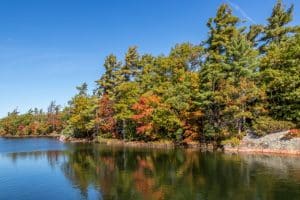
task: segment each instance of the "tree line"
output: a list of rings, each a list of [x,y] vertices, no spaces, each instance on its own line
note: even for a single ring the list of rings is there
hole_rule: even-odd
[[[96,81],[97,85],[92,94],[88,94],[88,87],[86,83],[77,87],[78,92],[69,102],[68,106],[62,109],[52,101],[47,113],[34,108],[25,114],[19,114],[16,110],[0,121],[0,134],[47,134],[55,132],[76,137],[91,137],[98,136],[131,140],[141,140],[148,141],[164,139],[176,141],[210,140],[219,141],[230,138],[240,138],[248,131],[261,135],[300,126],[300,27],[292,24],[294,6],[286,7],[281,0],[278,0],[274,6],[272,12],[265,25],[256,25],[246,26],[244,22],[232,13],[232,9],[226,4],[222,4],[218,9],[215,16],[209,19],[207,23],[208,31],[208,38],[200,44],[183,43],[175,45],[167,55],[154,56],[150,54],[140,54],[136,46],[129,47],[124,59],[120,61],[113,53],[107,56],[104,63],[105,73]]]

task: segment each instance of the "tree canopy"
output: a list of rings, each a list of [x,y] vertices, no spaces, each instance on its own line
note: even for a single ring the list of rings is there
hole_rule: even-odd
[[[291,25],[293,18],[293,5],[286,8],[282,1],[278,0],[266,21],[265,25],[257,24],[247,27],[232,11],[229,5],[223,3],[218,9],[215,16],[207,21],[208,38],[198,44],[184,43],[175,45],[167,55],[154,56],[150,54],[141,54],[136,46],[129,47],[123,58],[119,60],[113,53],[107,56],[103,65],[105,71],[96,82],[97,86],[94,90],[93,94],[89,94],[87,83],[77,87],[78,92],[63,109],[54,102],[51,103],[47,112],[34,109],[25,114],[20,114],[15,110],[6,117],[0,120],[0,134],[22,135],[37,134],[48,134],[54,132],[71,135],[75,137],[91,137],[97,135],[129,140],[155,140],[166,139],[178,142],[206,140],[213,140],[218,141],[234,137],[242,137],[245,133],[250,131],[258,134],[287,129],[300,126],[300,26]],[[265,124],[272,124],[273,128],[266,128]]]

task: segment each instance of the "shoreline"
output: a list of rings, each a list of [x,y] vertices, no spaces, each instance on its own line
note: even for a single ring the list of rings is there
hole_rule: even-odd
[[[250,154],[266,154],[271,155],[269,154],[276,155],[293,155],[300,156],[300,150],[289,150],[281,149],[283,150],[277,149],[267,149],[243,148],[237,148],[231,147],[233,148],[227,147],[225,149],[224,147],[224,152],[227,153],[233,153]]]
[[[48,138],[59,139],[60,135],[58,134],[54,134],[52,135],[23,135],[19,136],[13,135],[0,135],[0,138],[9,138],[7,139],[12,138],[18,139],[27,138]]]
[[[78,138],[67,137],[57,134],[50,135],[27,135],[23,136],[5,135],[0,136],[0,138],[13,138],[17,139],[28,138],[51,138],[67,143],[94,143],[103,144],[109,146],[136,148],[162,149],[174,149],[178,148],[191,149],[202,151],[207,151],[212,152],[212,151],[228,153],[247,154],[260,154],[272,155],[295,156],[300,156],[300,150],[277,149],[263,148],[240,147],[224,146],[216,148],[212,143],[193,142],[182,144],[177,144],[172,141],[165,140],[159,141],[150,142],[136,141],[125,141],[118,139],[108,139],[99,137],[94,139]]]

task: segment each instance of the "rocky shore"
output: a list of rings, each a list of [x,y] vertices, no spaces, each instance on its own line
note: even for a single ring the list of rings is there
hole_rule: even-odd
[[[265,136],[261,137],[256,136],[252,134],[249,134],[244,137],[239,145],[235,147],[233,147],[230,145],[225,145],[224,147],[224,151],[227,152],[236,152],[257,153],[264,153],[269,154],[267,153],[278,154],[285,154],[300,155],[300,138],[292,138],[286,137],[286,136],[288,132],[286,130],[285,132],[281,132],[269,134]]]

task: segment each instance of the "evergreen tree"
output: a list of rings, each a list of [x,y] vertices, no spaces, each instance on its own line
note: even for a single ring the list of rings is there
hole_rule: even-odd
[[[125,63],[121,69],[121,73],[124,78],[124,82],[133,81],[139,72],[140,68],[139,63],[139,54],[136,46],[132,46],[134,47],[129,47],[127,52],[125,55]]]
[[[300,33],[295,36],[290,37],[286,40],[282,41],[278,43],[273,43],[269,46],[265,56],[261,62],[261,76],[264,83],[266,84],[269,104],[268,105],[270,112],[270,116],[278,120],[284,120],[291,121],[299,125],[300,119],[300,53]]]
[[[220,101],[223,97],[221,96],[222,92],[221,86],[223,81],[228,78],[229,74],[227,69],[225,68],[229,65],[224,65],[227,59],[226,55],[228,51],[228,47],[232,38],[237,38],[237,35],[241,34],[241,30],[237,26],[240,21],[238,17],[232,15],[232,10],[226,4],[222,4],[219,8],[215,17],[209,19],[207,25],[209,29],[209,37],[206,43],[206,55],[205,60],[200,71],[200,96],[199,103],[201,104],[202,110],[204,114],[203,123],[203,132],[208,136],[217,137],[220,132],[222,128],[221,117],[221,112],[224,106]]]
[[[122,64],[118,61],[116,56],[112,54],[106,57],[104,65],[105,71],[100,79],[97,81],[96,82],[98,86],[97,91],[98,95],[104,94],[108,94],[111,99],[114,95],[114,90],[118,83],[119,82],[121,81],[119,76],[118,75],[121,65]]]
[[[299,78],[299,60],[298,56],[299,46],[299,38],[300,26],[290,26],[289,24],[293,18],[293,5],[286,9],[281,0],[278,0],[272,11],[271,15],[268,19],[268,23],[264,28],[263,37],[259,40],[262,42],[261,49],[263,56],[260,66],[261,83],[265,85],[267,94],[269,114],[275,120],[291,121],[297,124],[299,124]],[[283,123],[282,121],[277,123]]]
[[[296,33],[300,31],[300,27],[298,26],[291,26],[287,25],[293,20],[293,15],[294,5],[291,5],[289,8],[285,9],[285,7],[282,2],[282,0],[277,0],[277,2],[273,8],[271,16],[267,19],[268,23],[264,28],[262,38],[260,38],[260,42],[263,44],[260,46],[261,51],[263,52],[267,51],[267,48],[269,44],[273,43],[277,43],[277,44],[284,40],[291,34]]]
[[[234,38],[233,37],[226,54],[226,60],[224,63],[224,71],[226,74],[226,79],[223,79],[220,87],[221,89],[219,95],[223,98],[217,99],[219,104],[224,106],[221,112],[220,120],[223,128],[221,129],[222,135],[226,136],[236,134],[240,134],[248,128],[253,120],[265,112],[265,109],[263,105],[265,102],[265,93],[264,88],[259,87],[257,84],[257,71],[258,65],[257,58],[258,52],[253,47],[253,43],[248,40],[244,34],[241,34]]]
[[[119,84],[115,89],[115,100],[114,98],[115,103],[114,105],[118,127],[119,132],[122,134],[122,138],[124,139],[128,138],[131,139],[135,133],[135,126],[131,118],[133,114],[132,105],[137,102],[137,100],[139,93],[139,88],[138,83],[134,80],[137,76],[140,69],[139,64],[139,55],[137,51],[137,47],[130,47],[125,55],[125,64],[121,68],[119,75],[121,80]]]
[[[76,87],[76,88],[78,91],[77,97],[78,96],[87,96],[88,94],[87,95],[88,90],[88,86],[87,83],[83,83],[82,85]]]

